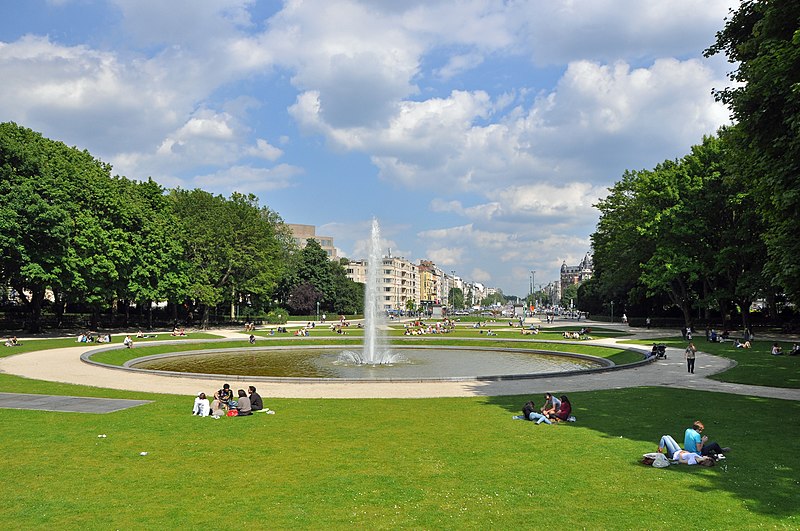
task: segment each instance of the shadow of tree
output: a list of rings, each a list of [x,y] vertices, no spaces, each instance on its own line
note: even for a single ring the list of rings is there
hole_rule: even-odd
[[[641,441],[642,453],[655,451],[661,435],[669,434],[682,444],[685,429],[698,419],[704,422],[709,440],[732,448],[729,458],[718,463],[709,476],[714,488],[725,490],[740,499],[750,511],[776,517],[797,516],[800,505],[800,492],[798,488],[797,443],[800,438],[800,402],[710,392],[652,387],[568,393],[577,421],[573,427],[593,430],[602,438],[624,438]],[[502,408],[512,413],[518,413],[526,401],[533,398],[539,407],[543,401],[542,392],[531,395],[501,396],[486,396],[482,398],[486,404]],[[668,469],[677,473],[692,473],[689,466],[673,466]],[[641,455],[633,455],[630,462],[637,462]]]

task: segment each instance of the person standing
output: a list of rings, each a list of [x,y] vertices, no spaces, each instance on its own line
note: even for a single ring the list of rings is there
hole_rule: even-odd
[[[685,355],[687,363],[687,369],[689,373],[694,374],[694,369],[697,350],[693,343],[689,343],[689,344],[685,350]]]

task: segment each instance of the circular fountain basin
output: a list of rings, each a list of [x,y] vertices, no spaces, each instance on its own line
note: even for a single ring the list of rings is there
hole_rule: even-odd
[[[607,360],[590,356],[523,349],[490,349],[478,347],[399,347],[389,349],[398,362],[376,365],[361,365],[342,361],[342,347],[333,346],[317,347],[261,347],[194,351],[152,356],[131,360],[124,365],[132,369],[176,373],[265,378],[288,378],[308,380],[382,380],[401,381],[498,379],[523,378],[560,373],[581,372],[612,367],[613,363]]]

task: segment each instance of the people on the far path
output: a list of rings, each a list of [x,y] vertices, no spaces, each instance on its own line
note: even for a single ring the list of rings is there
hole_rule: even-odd
[[[702,456],[697,453],[682,450],[674,439],[669,435],[663,435],[659,443],[658,450],[659,453],[665,453],[666,456],[683,464],[691,465],[714,466],[715,462],[714,458]]]
[[[133,341],[130,336],[131,335],[127,335],[123,341],[123,345],[124,344],[126,348],[132,348],[133,346]]]
[[[251,385],[248,388],[250,403],[252,411],[259,411],[263,409],[263,402],[261,396],[257,392],[255,387]]]
[[[772,355],[782,355],[782,347],[778,344],[780,343],[775,342],[772,347],[771,352]]]
[[[572,413],[571,403],[566,395],[562,395],[560,398],[561,404],[557,412],[548,415],[550,419],[553,419],[559,421],[567,421]]]
[[[696,357],[697,349],[693,343],[689,343],[689,344],[685,350],[685,356],[687,363],[687,369],[689,373],[693,374],[694,372],[695,361]]]
[[[206,396],[202,391],[195,399],[192,414],[198,416],[205,417],[210,415],[210,405],[209,401]]]
[[[628,323],[628,319],[626,313],[623,313],[622,318],[622,322],[623,324],[627,324]]]
[[[720,447],[718,443],[714,442],[708,442],[708,437],[700,434],[704,431],[704,426],[702,422],[698,420],[694,422],[692,427],[686,429],[685,433],[684,450],[704,456],[709,456],[713,458],[718,459],[720,455],[724,455],[732,450],[727,447]]]
[[[238,396],[236,408],[238,412],[239,417],[243,416],[252,415],[251,403],[246,393],[243,389],[238,389]]]

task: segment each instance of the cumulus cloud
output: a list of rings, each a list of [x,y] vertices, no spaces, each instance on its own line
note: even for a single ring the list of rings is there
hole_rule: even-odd
[[[212,174],[202,175],[193,178],[193,183],[204,189],[225,190],[229,192],[236,191],[243,193],[255,193],[286,188],[292,185],[293,178],[302,173],[302,169],[286,164],[282,164],[272,168],[258,168],[246,166],[233,166],[219,171]]]
[[[587,248],[596,201],[626,168],[650,167],[664,159],[677,157],[729,119],[727,109],[711,100],[710,90],[728,85],[721,59],[707,61],[699,58],[735,0],[637,2],[630,0],[562,1],[289,0],[266,8],[252,0],[114,0],[101,6],[111,24],[101,26],[83,45],[64,44],[40,31],[0,44],[0,116],[92,151],[130,177],[152,176],[167,186],[203,185],[226,191],[290,191],[319,176],[312,149],[327,146],[326,156],[365,157],[375,170],[358,174],[366,181],[376,174],[389,190],[424,191],[431,217],[404,227],[419,247],[443,264],[491,271],[493,283],[513,278],[516,270],[480,266],[480,261],[550,267],[561,259],[579,260]],[[412,254],[410,238],[389,226],[384,244],[396,253]],[[49,9],[70,10],[70,0],[49,0]],[[342,241],[362,240],[342,229]],[[342,201],[326,199],[330,210]],[[353,256],[364,247],[353,243]]]

